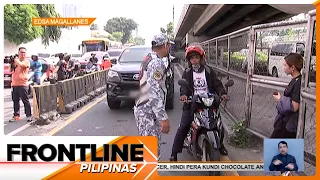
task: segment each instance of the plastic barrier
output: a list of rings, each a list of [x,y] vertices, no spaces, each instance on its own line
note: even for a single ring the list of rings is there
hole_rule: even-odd
[[[49,124],[51,120],[54,120],[60,116],[58,111],[63,114],[70,114],[75,111],[82,106],[86,105],[89,101],[99,95],[100,95],[106,91],[107,70],[101,71],[78,77],[61,81],[55,84],[42,85],[36,86],[32,89],[33,95],[33,106],[34,116],[37,120],[36,122],[40,125]]]
[[[102,76],[101,78],[102,74],[100,70],[99,72],[96,72],[93,74],[94,78],[95,94],[97,96],[102,94],[103,93],[102,82],[103,84],[102,80]]]
[[[89,75],[84,75],[83,77],[85,80],[85,94],[90,97],[90,100],[94,98],[95,96],[94,76],[91,74],[87,74]]]
[[[76,99],[79,103],[80,101],[80,106],[84,106],[86,104],[90,101],[90,97],[87,95],[86,95],[85,91],[85,87],[86,81],[85,83],[85,78],[81,77],[78,77],[74,78],[74,79],[76,95]]]
[[[36,124],[41,125],[45,125],[50,123],[50,121],[53,121],[60,117],[60,116],[57,111],[57,85],[55,84],[50,84],[46,85],[36,85],[32,87],[33,99],[33,115],[36,120],[37,118]]]
[[[106,87],[107,81],[107,74],[108,70],[105,70],[101,72],[101,84],[102,92],[106,92],[107,86]]]
[[[58,89],[59,91],[58,96],[59,110],[60,112],[65,114],[69,114],[76,110],[76,109],[80,107],[80,103],[76,98],[76,93],[74,79],[68,79],[66,80],[65,80],[58,82]]]

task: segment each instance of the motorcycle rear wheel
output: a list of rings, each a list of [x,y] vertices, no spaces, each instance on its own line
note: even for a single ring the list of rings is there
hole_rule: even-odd
[[[213,148],[211,144],[207,141],[204,141],[201,148],[202,150],[202,159],[200,159],[204,162],[216,161],[220,161],[220,153],[219,149]],[[221,172],[219,171],[208,171],[210,177],[211,176],[221,176]]]

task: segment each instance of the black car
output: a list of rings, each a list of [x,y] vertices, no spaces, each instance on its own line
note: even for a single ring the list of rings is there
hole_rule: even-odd
[[[134,100],[136,94],[139,90],[139,73],[141,64],[146,56],[153,51],[150,46],[132,46],[125,49],[121,54],[118,60],[112,61],[113,65],[108,72],[107,85],[107,102],[110,109],[117,109],[120,107],[121,101],[126,100]],[[168,67],[166,84],[167,90],[167,94],[166,109],[173,109],[174,93],[174,68],[173,64],[174,59],[170,57],[170,63],[166,63],[167,67]]]

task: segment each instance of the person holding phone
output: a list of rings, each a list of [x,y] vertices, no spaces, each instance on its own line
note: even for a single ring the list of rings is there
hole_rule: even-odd
[[[277,103],[276,108],[278,113],[275,119],[274,126],[274,130],[270,138],[296,138],[298,122],[299,112],[300,99],[301,83],[302,74],[301,76],[301,70],[303,66],[303,58],[300,54],[296,53],[289,53],[284,59],[284,70],[287,75],[291,75],[292,79],[286,88],[283,95],[278,92],[274,92],[273,97]]]

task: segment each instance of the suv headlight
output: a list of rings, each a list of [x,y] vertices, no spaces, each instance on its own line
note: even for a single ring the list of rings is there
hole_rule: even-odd
[[[214,100],[214,98],[202,98],[202,102],[203,102],[205,106],[211,106]]]
[[[119,74],[117,72],[110,70],[109,69],[108,76],[109,78],[118,77],[119,77]]]
[[[120,77],[118,73],[114,71],[110,70],[108,72],[108,80],[111,81],[120,81]]]

